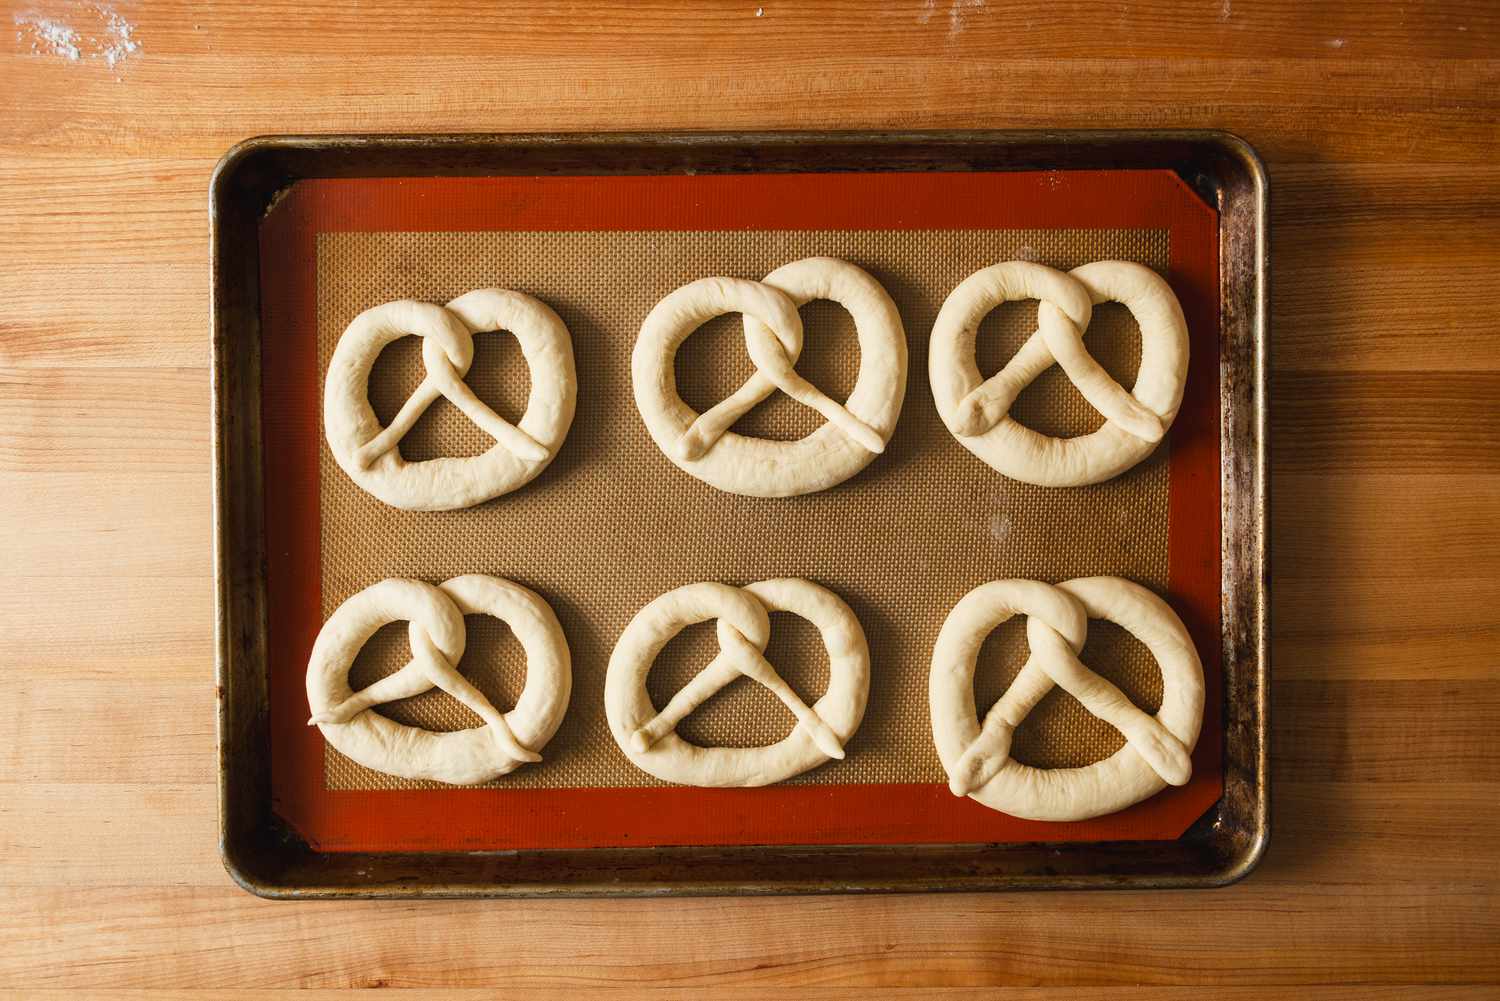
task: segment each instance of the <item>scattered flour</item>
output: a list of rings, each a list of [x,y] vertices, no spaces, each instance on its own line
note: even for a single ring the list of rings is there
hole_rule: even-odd
[[[949,30],[948,35],[951,42],[965,29],[965,9],[984,8],[984,0],[953,0],[949,9]]]
[[[133,38],[134,26],[113,10],[96,4],[93,8],[103,21],[107,37],[101,44],[101,56],[112,69],[124,58],[140,51],[140,43]]]
[[[50,55],[77,62],[82,56],[78,45],[79,37],[77,31],[61,22],[34,14],[16,14],[13,19],[18,28],[17,40],[29,43],[31,54]]]
[[[15,14],[12,19],[17,28],[17,40],[28,46],[31,54],[58,57],[75,63],[85,59],[102,61],[109,69],[115,69],[128,57],[141,52],[141,43],[134,38],[134,25],[109,6],[91,3],[75,7],[87,22],[82,30],[60,19],[33,12]]]

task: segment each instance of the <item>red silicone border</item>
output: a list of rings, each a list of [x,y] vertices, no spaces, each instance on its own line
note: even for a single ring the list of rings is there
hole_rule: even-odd
[[[297,183],[262,223],[263,417],[265,432],[273,807],[316,849],[336,851],[477,850],[680,845],[939,843],[1175,839],[1222,794],[1222,693],[1219,638],[1219,554],[1218,215],[1169,171],[1079,172],[317,179]],[[318,459],[321,431],[315,335],[317,233],[344,231],[541,230],[942,229],[983,228],[1169,228],[1171,235],[1170,281],[1182,303],[1191,331],[1192,355],[1187,393],[1173,430],[1170,476],[1170,599],[1189,627],[1206,667],[1208,706],[1190,783],[1106,818],[1063,824],[1019,820],[954,797],[940,784],[769,787],[764,789],[637,788],[538,790],[335,791],[324,788],[322,735],[307,726],[303,672],[320,625]]]

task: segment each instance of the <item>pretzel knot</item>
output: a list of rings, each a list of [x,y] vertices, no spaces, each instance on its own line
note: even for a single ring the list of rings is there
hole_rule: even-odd
[[[699,279],[671,292],[654,307],[644,321],[631,361],[636,402],[654,440],[673,462],[696,477],[728,491],[759,496],[783,496],[821,490],[851,476],[884,450],[904,397],[906,345],[899,314],[887,293],[869,274],[847,262],[826,258],[809,258],[780,267],[760,282],[718,277]],[[733,312],[743,313],[745,344],[756,371],[735,392],[703,414],[696,413],[677,395],[673,365],[679,345],[708,319]],[[814,299],[828,299],[843,305],[852,314],[860,344],[860,369],[853,392],[845,403],[834,401],[795,370],[805,335],[798,307]],[[797,442],[774,442],[737,435],[729,429],[743,416],[778,389],[824,416],[826,425]]]
[[[1144,458],[1165,435],[1181,403],[1188,357],[1188,335],[1181,309],[1168,283],[1142,265],[1116,261],[1094,262],[1066,274],[1038,264],[1018,261],[992,266],[970,276],[948,296],[934,326],[929,353],[929,376],[942,419],[961,443],[1002,473],[1043,486],[1078,485],[1110,478]],[[1027,429],[1008,416],[1014,401],[1038,376],[1055,362],[1084,397],[1106,420],[1100,431],[1070,439],[1051,438]],[[1140,324],[1143,354],[1135,387],[1128,392],[1093,358],[1082,341],[1095,304],[1116,300],[1126,305]],[[1001,303],[1025,299],[1038,299],[1038,328],[999,372],[982,381],[974,360],[974,341],[982,317]]]
[[[868,648],[856,617],[836,595],[806,580],[782,579],[757,582],[742,589],[715,583],[691,584],[657,598],[634,617],[615,648],[606,678],[606,708],[615,741],[639,767],[661,778],[683,784],[722,786],[760,785],[790,777],[829,759],[843,759],[844,745],[861,720],[868,686]],[[688,744],[676,735],[675,726],[721,689],[744,675],[764,686],[790,710],[797,722],[790,736],[776,744],[752,748],[706,748]],[[830,657],[829,691],[813,706],[808,706],[763,655],[770,635],[769,611],[792,611],[817,624]],[[645,677],[663,645],[687,625],[715,618],[719,653],[658,712],[645,692]]]
[[[443,325],[434,327],[434,334],[423,333],[422,358],[426,375],[416,390],[404,403],[392,423],[356,450],[354,458],[359,467],[366,469],[395,448],[437,398],[446,398],[498,443],[519,458],[529,461],[540,461],[548,457],[548,450],[529,435],[503,419],[479,399],[463,380],[472,362],[474,346],[471,332],[446,310]]]
[[[935,647],[929,689],[935,739],[955,796],[971,795],[995,809],[1032,819],[1075,820],[1112,812],[1148,796],[1166,785],[1184,785],[1191,776],[1191,753],[1201,725],[1203,687],[1201,663],[1184,627],[1171,608],[1146,589],[1118,577],[1073,580],[1054,586],[1034,581],[1012,580],[985,583],[965,596],[948,615]],[[1084,768],[1056,770],[1032,769],[1009,758],[1014,730],[1056,685],[1123,735],[1126,745],[1112,757]],[[1113,620],[1146,644],[1163,670],[1164,692],[1160,712],[1153,717],[1135,706],[1118,688],[1079,661],[1090,617]],[[980,723],[975,717],[972,684],[979,645],[993,628],[1016,613],[1027,615],[1028,659],[1011,684]]]
[[[480,575],[467,575],[433,586],[419,581],[392,579],[377,583],[346,600],[326,622],[314,646],[307,673],[308,698],[312,713],[307,724],[320,726],[331,745],[363,765],[391,774],[463,784],[485,781],[542,758],[535,749],[551,738],[566,708],[571,685],[568,650],[555,616],[540,597],[514,583]],[[464,614],[490,614],[509,624],[527,652],[527,681],[513,712],[503,715],[456,667],[465,649]],[[377,706],[426,693],[435,687],[449,694],[480,717],[482,726],[444,734],[398,724],[372,711]],[[348,673],[358,652],[381,625],[407,618],[411,658],[398,670],[355,693],[348,688]]]
[[[329,363],[324,402],[325,429],[330,448],[341,467],[364,488],[397,507],[426,510],[459,508],[506,492],[534,477],[551,460],[572,419],[576,389],[570,337],[560,318],[542,302],[517,292],[484,288],[440,305],[403,300],[376,306],[359,315],[344,332]],[[532,395],[519,427],[505,420],[480,399],[464,380],[474,358],[473,334],[489,330],[510,330],[520,344],[532,376]],[[437,399],[446,398],[496,443],[481,456],[404,462],[397,447]],[[382,427],[369,404],[367,390],[370,372],[384,345],[407,335],[421,336],[424,377],[389,425]]]
[[[677,440],[676,456],[689,461],[701,458],[743,416],[778,389],[821,414],[859,446],[874,454],[883,453],[886,441],[878,431],[827,396],[794,370],[803,342],[803,328],[795,303],[774,286],[763,285],[753,294],[746,289],[727,286],[731,290],[725,295],[722,284],[717,291],[727,299],[758,301],[762,311],[777,324],[774,329],[747,311],[744,323],[746,349],[757,371],[733,394],[699,417]],[[703,290],[692,284],[678,291],[686,295],[700,295]],[[725,283],[727,279],[704,279],[710,283]]]
[[[793,714],[822,753],[832,759],[843,759],[845,755],[840,739],[815,710],[811,709],[781,677],[763,655],[768,636],[763,634],[755,643],[726,621],[719,620],[716,627],[721,652],[686,686],[677,692],[664,709],[631,735],[631,748],[640,754],[646,752],[682,720],[720,690],[741,676],[752,678],[772,692]]]

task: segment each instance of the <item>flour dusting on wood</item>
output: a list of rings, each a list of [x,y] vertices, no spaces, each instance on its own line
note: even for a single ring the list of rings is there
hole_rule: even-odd
[[[94,9],[103,20],[107,37],[102,44],[101,56],[111,68],[115,67],[121,60],[140,51],[140,43],[133,38],[134,26],[113,10],[103,6],[95,5]]]
[[[949,9],[949,42],[955,40],[965,27],[966,10],[984,8],[984,0],[953,0]]]
[[[80,28],[62,17],[47,16],[35,11],[18,13],[13,16],[17,39],[34,55],[60,58],[70,62],[89,60],[101,61],[113,71],[126,59],[141,52],[141,43],[134,37],[135,26],[110,6],[91,3],[71,7],[77,14],[70,20],[84,22]]]
[[[64,23],[35,14],[16,14],[13,19],[18,28],[17,39],[28,44],[32,55],[51,55],[71,61],[78,61],[81,57],[77,31]]]

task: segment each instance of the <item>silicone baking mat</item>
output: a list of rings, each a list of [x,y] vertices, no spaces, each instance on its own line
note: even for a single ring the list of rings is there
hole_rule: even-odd
[[[491,849],[681,844],[931,843],[1176,837],[1219,796],[1216,215],[1169,172],[1115,172],[318,180],[295,184],[262,223],[274,801],[277,812],[321,850]],[[1130,577],[1167,596],[1195,634],[1209,679],[1209,709],[1191,783],[1112,817],[1075,825],[1024,822],[950,796],[930,738],[925,690],[931,645],[951,604],[981,581],[1010,576],[1055,580],[1104,573]],[[816,254],[847,258],[879,278],[900,306],[911,354],[903,417],[886,452],[847,484],[805,498],[761,499],[725,495],[677,470],[655,447],[636,413],[630,391],[629,356],[641,318],[671,288],[712,273],[757,278],[785,262]],[[1187,395],[1167,447],[1116,480],[1090,488],[1042,489],[1002,478],[961,448],[940,424],[926,382],[926,335],[947,291],[979,266],[1022,257],[1065,269],[1094,259],[1135,259],[1165,274],[1183,302],[1195,345]],[[601,706],[605,663],[626,621],[657,594],[693,580],[743,581],[804,575],[838,591],[858,613],[873,650],[869,710],[845,757],[768,790],[701,790],[669,786],[636,769],[611,741]],[[533,484],[488,504],[458,512],[410,513],[388,508],[348,481],[322,443],[320,390],[326,362],[346,324],[364,308],[404,296],[438,302],[486,285],[519,289],[549,302],[569,326],[579,373],[578,414],[558,458]],[[515,579],[543,595],[558,613],[573,652],[574,690],[567,718],[536,764],[475,790],[390,778],[346,760],[309,727],[301,677],[318,626],[344,598],[389,575],[439,580],[473,571]],[[1017,759],[1047,768],[1083,765],[1118,749],[1121,737],[1056,690],[1017,732]],[[759,686],[741,678],[682,724],[678,732],[696,743],[750,745],[777,741],[794,725],[789,713]],[[727,395],[751,373],[736,316],[710,322],[678,354],[677,374],[684,398],[701,411]],[[835,398],[848,394],[858,362],[851,321],[837,305],[813,302],[802,310],[808,334],[798,369]],[[471,616],[463,671],[501,707],[512,705],[525,673],[518,643],[495,620]],[[1084,658],[1151,711],[1160,697],[1160,675],[1141,643],[1107,623],[1092,622]],[[479,335],[468,381],[502,416],[518,417],[529,385],[524,360],[510,337]],[[1015,416],[1047,434],[1083,434],[1102,422],[1055,367],[1016,401]],[[810,623],[778,613],[768,657],[809,703],[822,694],[828,663]],[[401,444],[407,459],[480,453],[490,440],[441,400]],[[1134,380],[1140,335],[1124,307],[1101,305],[1088,331],[1089,348],[1122,384]],[[371,376],[371,404],[387,421],[422,377],[418,342],[410,337],[387,348]],[[713,656],[712,625],[689,628],[659,658],[648,687],[659,706]],[[976,693],[983,712],[1025,660],[1024,627],[1015,619],[994,632],[982,655]],[[994,372],[1034,328],[1035,303],[1002,306],[980,328],[979,367]],[[778,393],[735,428],[774,439],[801,437],[822,419]],[[439,691],[380,709],[400,721],[442,730],[479,722]],[[384,628],[356,660],[350,683],[361,688],[406,660],[404,625]]]

